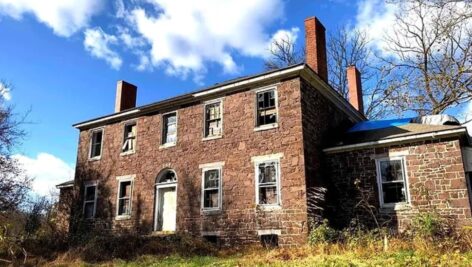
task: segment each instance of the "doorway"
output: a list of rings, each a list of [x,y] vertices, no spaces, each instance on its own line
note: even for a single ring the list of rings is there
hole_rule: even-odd
[[[174,171],[169,169],[161,171],[156,180],[155,199],[155,208],[154,227],[154,231],[174,232],[176,229],[177,200],[177,181],[176,176]]]

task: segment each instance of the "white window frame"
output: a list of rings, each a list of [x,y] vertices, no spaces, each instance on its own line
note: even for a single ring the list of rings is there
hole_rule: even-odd
[[[88,181],[84,183],[84,187],[83,206],[83,210],[82,215],[85,216],[85,207],[87,203],[89,203],[93,202],[94,206],[93,209],[93,213],[91,218],[85,218],[88,219],[94,219],[96,214],[96,210],[98,193],[98,181]],[[95,192],[94,199],[92,200],[88,200],[87,202],[86,198],[87,188],[90,187],[95,187]]]
[[[266,209],[277,209],[282,207],[281,184],[281,160],[283,157],[283,153],[279,153],[277,154],[268,155],[262,156],[257,156],[252,158],[252,162],[254,163],[255,175],[255,202],[257,206]],[[277,203],[273,204],[263,204],[259,203],[259,165],[265,163],[273,163],[274,161],[276,164],[276,183],[277,199]]]
[[[178,111],[176,110],[174,111],[172,111],[164,113],[161,116],[161,140],[159,149],[160,148],[166,148],[176,146],[178,139]],[[164,135],[165,129],[167,126],[165,123],[164,119],[167,115],[175,113],[176,121],[176,133],[175,142],[168,143],[164,143],[165,140]]]
[[[222,138],[224,130],[224,109],[223,98],[219,98],[221,99],[217,99],[205,102],[203,106],[203,141],[217,139]],[[220,135],[212,136],[207,136],[206,130],[207,122],[206,113],[206,109],[208,105],[217,104],[215,103],[219,103],[220,107],[220,115],[221,129],[221,133]]]
[[[91,129],[90,132],[89,156],[89,160],[93,161],[94,160],[100,160],[103,152],[104,139],[105,135],[104,137],[105,130],[104,132],[104,127],[100,127],[100,128]],[[98,156],[92,157],[93,141],[93,137],[96,132],[100,132],[101,130],[102,134],[102,137],[100,151],[100,155]]]
[[[254,131],[261,131],[270,129],[277,128],[280,120],[279,113],[278,89],[277,85],[272,85],[270,86],[261,88],[254,90],[254,121]],[[258,125],[258,100],[257,96],[259,93],[263,93],[269,91],[274,91],[275,102],[276,116],[276,122],[271,124]]]
[[[133,201],[132,203],[134,191],[134,183],[135,175],[127,175],[125,176],[119,176],[116,178],[118,182],[116,204],[115,220],[121,220],[130,219],[132,215],[133,205]],[[121,183],[123,183],[124,182],[130,182],[131,191],[130,194],[130,202],[129,200],[130,205],[129,210],[129,214],[124,214],[120,215],[119,212],[119,205],[121,189]]]
[[[120,155],[126,155],[133,154],[135,153],[137,149],[138,139],[138,124],[136,120],[130,120],[132,121],[128,121],[123,124],[123,133],[122,135],[123,137],[120,149],[121,152]],[[123,152],[123,147],[125,143],[126,139],[125,133],[126,127],[134,124],[136,128],[136,133],[134,137],[134,146],[132,150],[124,151]]]
[[[213,163],[203,164],[200,165],[200,169],[202,169],[201,193],[201,210],[205,212],[206,211],[218,211],[222,210],[223,194],[222,195],[223,174],[223,170],[224,162],[217,162]],[[205,177],[205,173],[206,171],[210,171],[212,170],[218,170],[219,172],[219,177],[218,198],[218,207],[214,208],[212,208],[204,207],[204,193],[205,189],[204,187]]]
[[[383,208],[396,209],[400,209],[408,207],[411,203],[410,198],[410,193],[408,181],[408,174],[406,160],[406,156],[396,156],[392,157],[387,157],[379,158],[375,159],[376,165],[377,182],[380,207]],[[393,161],[396,160],[400,160],[401,162],[404,182],[405,194],[406,201],[402,202],[392,203],[384,203],[383,194],[383,185],[381,173],[381,162],[388,161]]]

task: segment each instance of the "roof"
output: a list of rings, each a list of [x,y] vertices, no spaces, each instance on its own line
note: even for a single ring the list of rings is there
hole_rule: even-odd
[[[55,187],[59,189],[63,188],[72,187],[74,184],[74,180],[70,180],[65,182],[55,185],[57,186]]]
[[[132,118],[152,112],[178,107],[180,105],[194,103],[205,99],[212,95],[225,94],[240,90],[244,90],[256,86],[261,86],[272,81],[279,81],[287,78],[299,76],[304,76],[310,81],[318,84],[317,89],[355,121],[358,122],[366,119],[364,115],[358,111],[345,99],[328,84],[324,81],[306,64],[302,63],[280,69],[268,71],[252,75],[230,80],[185,94],[146,105],[81,122],[73,125],[75,127],[79,129],[83,129],[101,125],[112,122]]]

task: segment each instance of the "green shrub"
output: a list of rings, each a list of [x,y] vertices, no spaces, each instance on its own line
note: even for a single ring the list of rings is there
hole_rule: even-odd
[[[314,226],[309,235],[308,241],[310,245],[313,245],[323,243],[330,243],[335,241],[338,235],[337,231],[329,226],[328,220],[324,219],[321,224]]]
[[[424,238],[430,238],[443,237],[447,235],[448,231],[447,222],[436,213],[434,212],[421,212],[413,218],[412,229],[414,234]]]

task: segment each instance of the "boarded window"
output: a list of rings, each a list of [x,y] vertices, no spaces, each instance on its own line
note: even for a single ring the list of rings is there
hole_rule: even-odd
[[[130,124],[126,124],[124,130],[124,139],[122,148],[122,152],[131,152],[135,151],[136,141],[136,123],[128,123]]]
[[[83,214],[85,219],[90,219],[95,217],[96,202],[97,194],[97,187],[94,183],[94,185],[85,185],[84,190],[84,199]]]
[[[405,181],[405,174],[404,159],[384,159],[382,160],[378,160],[378,178],[380,186],[381,198],[382,205],[383,204],[407,203],[407,191]]]
[[[267,90],[269,91],[257,92],[257,126],[267,125],[269,124],[273,124],[277,122],[276,96],[275,90]]]
[[[220,207],[220,203],[221,175],[221,169],[207,169],[203,171],[203,209],[217,209]]]
[[[130,181],[122,181],[119,183],[118,204],[118,211],[117,215],[119,216],[130,215],[131,213],[131,202],[132,186],[132,182]]]
[[[91,139],[90,154],[90,158],[98,158],[101,156],[102,144],[103,134],[103,130],[99,129],[100,130],[94,130],[92,133]]]
[[[258,204],[267,205],[272,205],[279,204],[278,189],[278,161],[267,162],[259,163],[257,166],[258,188],[257,187],[258,193]]]
[[[222,106],[221,102],[216,102],[218,103],[213,103],[205,105],[205,137],[210,137],[221,136],[222,134],[222,110],[221,106]]]
[[[162,140],[162,144],[175,144],[177,139],[177,117],[176,113],[168,113],[170,114],[165,114],[163,117],[163,129]]]

